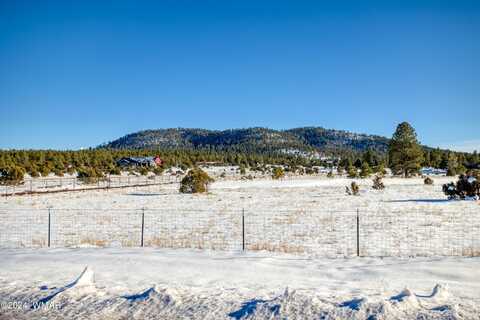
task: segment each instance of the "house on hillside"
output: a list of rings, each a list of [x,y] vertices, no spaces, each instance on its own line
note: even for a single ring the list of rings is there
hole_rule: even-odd
[[[121,167],[130,167],[134,166],[139,167],[149,167],[160,166],[163,164],[163,160],[158,156],[154,156],[156,157],[126,157],[122,158],[117,161],[117,165]]]
[[[420,174],[425,175],[437,175],[444,176],[447,174],[447,170],[445,169],[441,169],[430,167],[425,167],[420,169]]]
[[[474,164],[468,164],[467,163],[466,168],[470,170],[475,169],[480,170],[480,163],[476,163],[478,164],[472,163]]]

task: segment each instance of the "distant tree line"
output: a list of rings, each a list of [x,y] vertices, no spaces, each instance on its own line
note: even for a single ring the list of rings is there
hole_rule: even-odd
[[[307,159],[278,152],[250,153],[241,153],[233,151],[225,151],[178,149],[154,150],[150,149],[140,150],[119,150],[99,148],[86,150],[72,151],[42,150],[6,150],[0,151],[0,181],[16,181],[26,173],[33,177],[46,176],[53,174],[60,177],[66,174],[77,174],[82,178],[100,177],[110,174],[119,174],[121,168],[117,166],[117,161],[124,157],[137,157],[159,155],[163,161],[163,165],[159,167],[126,168],[132,171],[136,171],[142,174],[146,174],[151,171],[157,174],[170,167],[175,166],[185,170],[192,168],[201,163],[214,163],[239,166],[242,172],[247,168],[260,171],[267,171],[267,165],[285,165],[289,171],[301,170],[298,168],[327,165],[324,161]]]
[[[76,173],[80,178],[102,177],[109,174],[119,174],[121,169],[117,165],[117,161],[123,157],[135,157],[160,155],[164,164],[160,167],[151,167],[131,168],[132,171],[137,171],[141,174],[146,174],[151,171],[158,175],[164,169],[174,166],[179,167],[184,171],[201,163],[214,163],[239,166],[241,174],[245,174],[246,169],[265,172],[271,169],[267,165],[282,166],[282,170],[299,174],[309,174],[318,173],[318,166],[329,167],[337,167],[338,173],[342,174],[346,173],[349,177],[367,177],[374,173],[384,174],[387,168],[391,168],[394,174],[408,176],[416,174],[421,167],[430,167],[446,169],[449,175],[464,174],[468,168],[480,164],[480,158],[477,152],[466,153],[422,147],[417,140],[415,131],[407,122],[398,125],[397,129],[389,143],[388,152],[384,152],[372,149],[362,152],[347,150],[341,150],[330,154],[330,159],[319,159],[289,154],[276,150],[260,150],[241,151],[237,149],[225,150],[218,150],[211,148],[205,148],[127,149],[112,149],[103,147],[92,149],[73,151],[41,150],[0,150],[0,183],[11,182],[15,183],[22,180],[25,173],[33,177],[46,176],[52,173],[57,176],[62,176],[67,173],[72,174]]]

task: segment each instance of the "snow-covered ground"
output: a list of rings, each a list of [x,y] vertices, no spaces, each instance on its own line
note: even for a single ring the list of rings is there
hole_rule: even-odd
[[[303,176],[293,179],[277,180],[265,179],[251,180],[219,181],[212,184],[208,195],[191,195],[178,193],[178,184],[110,190],[97,190],[74,193],[62,193],[0,198],[0,209],[27,209],[52,207],[57,208],[98,209],[167,208],[191,209],[234,208],[254,208],[258,210],[271,209],[281,210],[304,209],[350,211],[358,208],[389,211],[396,210],[422,210],[426,209],[458,211],[480,209],[479,202],[447,201],[441,190],[441,184],[457,180],[451,177],[434,177],[435,184],[431,186],[424,185],[421,178],[404,179],[400,178],[384,178],[386,189],[382,191],[373,190],[371,179],[353,179]],[[349,186],[353,180],[360,185],[360,197],[350,197],[345,194],[345,186]]]
[[[61,191],[106,188],[112,188],[136,185],[148,185],[174,183],[179,181],[179,176],[165,175],[157,176],[150,172],[147,176],[139,175],[129,175],[124,172],[120,175],[110,175],[102,179],[97,180],[96,182],[86,183],[83,182],[75,176],[71,175],[60,177],[51,176],[35,178],[27,177],[22,184],[10,186],[6,185],[0,186],[0,196],[7,196],[25,193],[36,193],[40,192],[45,193],[56,191]]]
[[[84,249],[5,249],[0,251],[0,319],[253,319],[480,319],[480,258],[426,258],[404,259],[395,258],[307,259],[292,255],[261,252],[243,254],[208,251],[156,249],[148,248]]]
[[[214,182],[207,195],[180,194],[176,185],[8,197],[0,199],[0,266],[0,319],[54,319],[58,318],[121,319],[432,319],[480,319],[480,206],[478,201],[447,201],[441,190],[441,185],[454,179],[437,176],[434,186],[425,186],[422,179],[386,178],[384,191],[373,190],[371,179],[355,180],[361,188],[360,196],[346,196],[345,189],[353,180],[341,178],[304,177],[279,181],[268,179]],[[360,254],[368,257],[356,258],[356,223],[357,209],[359,216]],[[51,212],[51,249],[47,248],[48,207]],[[245,218],[246,252],[242,252],[242,212]],[[142,212],[144,216],[144,244],[149,248],[140,248]],[[84,248],[93,246],[108,248]]]
[[[239,250],[242,246],[242,212],[244,215],[246,250],[264,250],[320,256],[351,256],[357,253],[356,223],[357,210],[359,217],[359,250],[361,256],[427,256],[444,255],[475,256],[480,254],[480,207],[477,201],[447,201],[441,190],[441,184],[453,180],[445,177],[437,177],[433,186],[424,185],[422,179],[389,178],[384,180],[387,189],[380,191],[372,189],[370,179],[357,179],[361,189],[359,197],[345,195],[345,187],[353,180],[306,177],[301,179],[237,181],[215,181],[207,195],[179,194],[177,184],[104,191],[91,191],[2,198],[0,205],[0,247],[43,247],[47,246],[48,208],[51,208],[51,247],[78,246],[140,246],[142,217],[144,212],[144,245],[158,247]]]

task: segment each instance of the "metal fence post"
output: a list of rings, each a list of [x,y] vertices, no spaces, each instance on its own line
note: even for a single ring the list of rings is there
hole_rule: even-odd
[[[359,209],[357,209],[356,218],[356,241],[357,257],[361,256],[360,255],[360,250],[359,233]]]
[[[245,252],[245,221],[244,208],[242,208],[242,251]]]
[[[48,246],[50,249],[51,243],[51,208],[48,208]]]
[[[145,208],[142,208],[142,212],[141,229],[141,247],[144,247],[144,223],[145,219],[144,221]]]

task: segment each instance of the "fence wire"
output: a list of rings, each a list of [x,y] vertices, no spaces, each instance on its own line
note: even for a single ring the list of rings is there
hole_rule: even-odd
[[[179,176],[170,176],[167,175],[163,176],[109,176],[102,178],[92,178],[87,181],[75,177],[67,178],[69,177],[49,178],[31,179],[25,180],[21,185],[6,185],[0,186],[1,196],[7,196],[36,193],[43,193],[63,191],[83,190],[90,189],[103,189],[124,187],[133,186],[145,186],[163,184],[175,183],[179,181]]]
[[[235,251],[241,250],[254,251],[262,250],[323,257],[378,256],[384,257],[389,256],[409,257],[420,256],[480,256],[480,210],[464,211],[435,211],[389,212],[366,210],[348,211],[293,210],[288,211],[244,209],[187,210],[171,209],[59,209],[0,209],[0,248],[81,247],[129,247],[190,248]]]

